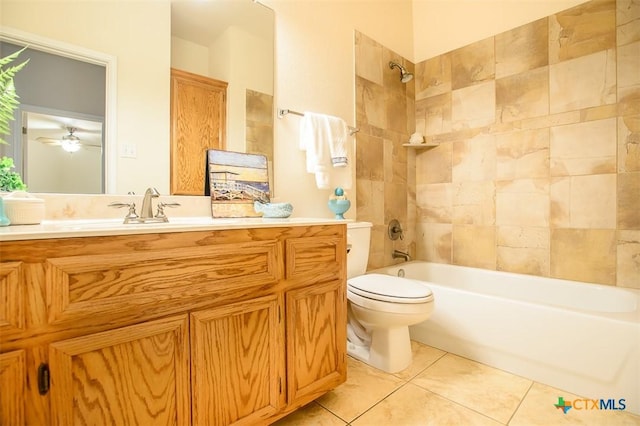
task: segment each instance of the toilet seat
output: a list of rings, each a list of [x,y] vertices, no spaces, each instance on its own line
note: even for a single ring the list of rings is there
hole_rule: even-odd
[[[347,283],[348,292],[359,296],[365,298],[377,301],[401,304],[419,304],[431,302],[433,298],[432,292],[424,283],[411,279],[382,274],[367,274],[349,279]]]

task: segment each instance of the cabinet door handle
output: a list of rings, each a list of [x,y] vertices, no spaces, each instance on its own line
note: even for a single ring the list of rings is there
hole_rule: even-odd
[[[38,388],[40,395],[45,395],[48,393],[50,386],[50,373],[48,364],[42,362],[38,368]]]

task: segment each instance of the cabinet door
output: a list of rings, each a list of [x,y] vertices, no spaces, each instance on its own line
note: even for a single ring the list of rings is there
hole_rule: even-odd
[[[51,414],[54,424],[62,425],[81,424],[148,425],[181,425],[190,423],[189,348],[187,314],[58,342],[51,344],[49,354],[51,385]]]
[[[26,400],[25,402],[26,388],[25,384],[26,378],[25,354],[23,350],[18,350],[0,355],[0,395],[0,425],[21,425],[25,424],[25,414]]]
[[[280,303],[276,295],[193,313],[191,317],[192,383],[193,403],[192,409],[194,425],[259,424],[279,410],[284,403],[283,383],[284,369],[283,324],[279,319]]]
[[[315,399],[346,380],[346,294],[343,280],[337,280],[322,284],[317,284],[286,292],[287,363],[288,403],[292,405],[301,405]]]
[[[225,149],[226,115],[226,93],[227,83],[183,71],[172,69],[171,74],[171,177],[170,182],[172,194],[190,195],[203,195],[205,178],[205,154],[207,149]]]

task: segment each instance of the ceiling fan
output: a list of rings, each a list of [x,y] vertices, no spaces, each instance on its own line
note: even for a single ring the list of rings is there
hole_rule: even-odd
[[[97,146],[83,142],[77,135],[73,134],[79,130],[79,129],[75,127],[67,127],[68,134],[59,139],[46,137],[37,137],[36,140],[43,143],[52,145],[61,146],[64,151],[72,153],[77,152],[82,146],[95,147]]]

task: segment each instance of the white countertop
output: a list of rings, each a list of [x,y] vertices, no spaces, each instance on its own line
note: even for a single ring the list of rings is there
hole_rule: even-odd
[[[99,236],[130,235],[152,233],[160,233],[236,229],[282,227],[290,227],[312,225],[325,225],[344,224],[353,221],[322,218],[292,218],[278,219],[256,218],[214,218],[209,217],[181,217],[169,218],[169,223],[124,224],[122,219],[109,219],[57,220],[46,220],[38,225],[21,225],[0,227],[0,241],[12,241]]]

